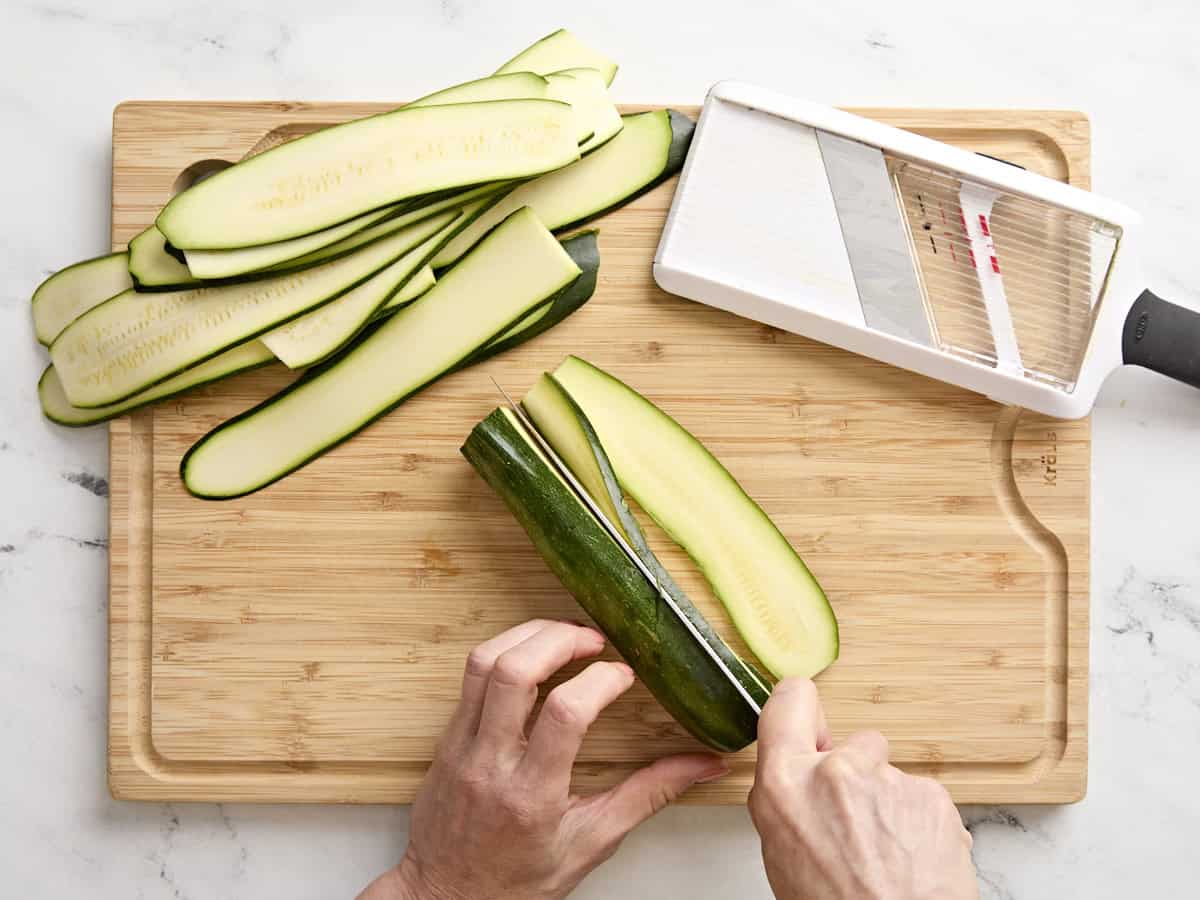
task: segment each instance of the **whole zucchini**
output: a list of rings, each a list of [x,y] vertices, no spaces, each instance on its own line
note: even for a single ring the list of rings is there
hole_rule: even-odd
[[[461,452],[509,507],[550,567],[667,711],[695,737],[717,750],[729,752],[740,749],[755,740],[758,717],[637,568],[550,465],[510,409],[497,409],[473,429]],[[694,609],[683,595],[674,598],[690,617]],[[751,691],[765,697],[763,683],[757,682]]]

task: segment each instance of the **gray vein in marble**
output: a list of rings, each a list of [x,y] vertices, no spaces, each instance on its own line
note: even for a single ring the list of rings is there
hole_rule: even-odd
[[[85,538],[54,532],[46,532],[39,529],[33,529],[28,532],[28,536],[31,541],[36,541],[47,538],[67,542],[75,546],[94,549],[108,549],[108,538]]]
[[[62,473],[62,477],[69,482],[77,485],[97,497],[105,498],[109,497],[109,486],[106,479],[86,471]]]
[[[882,32],[874,32],[866,35],[865,42],[869,48],[880,50],[891,50],[896,49],[896,45],[890,42],[887,35]]]

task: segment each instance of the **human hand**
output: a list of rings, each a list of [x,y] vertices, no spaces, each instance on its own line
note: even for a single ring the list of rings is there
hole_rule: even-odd
[[[570,661],[595,657],[604,647],[604,637],[592,628],[537,619],[511,629],[474,649],[467,660],[460,701],[413,806],[409,846],[401,863],[369,886],[359,900],[547,900],[564,897],[594,868],[612,855],[626,834],[694,784],[720,777],[728,771],[719,757],[705,753],[679,754],[645,767],[609,791],[585,798],[570,795],[571,770],[584,736],[601,711],[633,685],[633,671],[623,662],[597,661],[550,692],[535,722],[529,723],[541,683]]]
[[[888,741],[876,732],[860,732],[834,748],[815,685],[806,679],[787,679],[777,684],[759,722],[757,772],[748,807],[759,834],[768,878],[778,900],[978,900],[978,886],[970,852],[972,841],[945,789],[933,779],[910,776],[888,764]]]

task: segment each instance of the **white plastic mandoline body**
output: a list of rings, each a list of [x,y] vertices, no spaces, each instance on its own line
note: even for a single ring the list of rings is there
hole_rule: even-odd
[[[655,258],[654,277],[663,290],[981,393],[1005,404],[1023,406],[1054,417],[1075,418],[1087,415],[1106,376],[1122,363],[1120,337],[1128,310],[1144,286],[1133,250],[1139,216],[1124,206],[1079,189],[985,157],[867,119],[740,82],[726,81],[714,85],[707,96]],[[788,121],[837,134],[998,189],[1073,210],[1117,227],[1120,235],[1098,308],[1093,310],[1091,336],[1072,392],[866,327],[854,296],[848,296],[835,251],[823,247],[808,256],[828,270],[814,274],[795,267],[797,241],[836,242],[841,253],[841,237],[836,228],[820,232],[797,226],[807,211],[772,202],[772,185],[787,177],[809,178],[795,162],[795,142],[789,150]],[[730,136],[715,109],[723,104],[774,116],[778,127],[759,116],[765,126]],[[738,247],[737,266],[713,262],[713,241],[728,241]],[[718,175],[740,165],[740,187],[756,196],[733,196]],[[706,154],[729,156],[728,165],[707,165]],[[746,202],[756,203],[755,221],[746,221]]]

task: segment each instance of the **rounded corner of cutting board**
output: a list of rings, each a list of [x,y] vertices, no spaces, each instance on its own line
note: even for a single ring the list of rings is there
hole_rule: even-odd
[[[239,764],[148,762],[134,748],[155,746],[149,732],[158,727],[152,704],[154,617],[152,552],[155,502],[170,502],[154,492],[165,484],[154,477],[155,412],[149,409],[111,424],[110,695],[109,789],[118,799],[166,799],[343,802],[407,802],[414,794],[424,769],[414,764],[265,759]],[[934,747],[925,758],[918,746],[906,766],[941,778],[958,802],[1075,802],[1086,790],[1088,486],[1090,439],[1087,422],[1052,424],[1023,415],[991,447],[994,476],[997,452],[1010,454],[1014,467],[1008,488],[1009,520],[1018,523],[1039,553],[1057,555],[1060,563],[1046,566],[1042,575],[1059,586],[1046,593],[1051,626],[1061,638],[1061,653],[1044,661],[1045,720],[1041,742],[1026,741],[983,762],[948,763]],[[237,156],[278,136],[380,110],[381,105],[347,104],[150,103],[122,117],[121,133],[114,132],[114,231],[134,231],[153,218],[155,195],[169,189],[179,171],[201,156]],[[1058,142],[1072,183],[1087,182],[1087,130],[1076,113],[981,111],[981,127],[1013,135],[1033,158],[1044,151],[1026,144],[1038,132]],[[654,249],[607,240],[611,276],[602,291],[655,292],[648,270]],[[733,776],[696,792],[690,803],[743,803],[753,774],[753,750],[736,756]],[[890,124],[917,129],[961,127],[953,112],[875,110]],[[671,362],[672,348],[627,337],[621,351],[631,370]],[[435,584],[454,564],[432,558],[421,560],[417,583]],[[617,769],[593,764],[581,767],[583,785],[598,788],[611,782]],[[130,164],[149,136],[163,154],[153,171]],[[647,231],[648,215],[665,215],[669,194],[660,193],[653,210],[639,204],[637,232]],[[552,365],[544,349],[530,345],[528,363],[507,361],[523,378],[530,363]],[[969,513],[979,498],[946,497],[948,511]],[[160,744],[172,757],[183,739],[167,727]],[[506,520],[489,533],[507,538],[517,526]],[[377,508],[393,509],[398,497],[383,491]],[[671,730],[651,707],[647,714],[654,728]],[[427,463],[418,452],[403,455],[418,467]],[[163,412],[168,426],[177,425],[175,408]],[[831,478],[821,488],[836,494],[839,479]],[[611,733],[597,737],[606,746],[621,739]],[[998,593],[1012,588],[1002,577],[994,585]],[[616,228],[621,212],[600,225]],[[1058,551],[1043,532],[1062,538]],[[756,339],[773,345],[774,335],[757,335]],[[574,327],[581,327],[591,313],[585,310]],[[338,452],[353,457],[353,443]],[[192,511],[209,509],[190,500]]]

